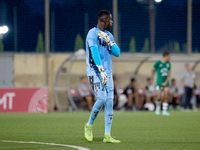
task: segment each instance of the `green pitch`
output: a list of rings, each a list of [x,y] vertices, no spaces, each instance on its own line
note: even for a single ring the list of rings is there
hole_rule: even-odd
[[[2,142],[2,140],[13,141],[21,141],[28,142],[32,141],[37,142],[61,144],[79,146],[93,150],[159,150],[200,150],[200,111],[195,112],[172,112],[170,116],[157,116],[153,113],[149,112],[132,112],[114,113],[114,118],[112,128],[112,136],[113,136],[121,140],[121,144],[105,144],[102,142],[104,133],[104,121],[103,112],[101,112],[95,121],[93,133],[94,135],[94,140],[91,144],[84,139],[84,126],[89,116],[89,112],[65,113],[34,114],[0,114],[0,150],[35,150],[33,149],[42,150],[65,150],[69,149],[73,150],[75,148],[64,147],[57,145],[44,145],[32,143],[12,143]]]

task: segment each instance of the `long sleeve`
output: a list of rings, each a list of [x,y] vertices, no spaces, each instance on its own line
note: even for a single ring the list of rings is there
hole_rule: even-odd
[[[111,52],[115,57],[119,57],[120,55],[120,50],[118,46],[116,45],[118,44],[114,44],[111,48]]]
[[[90,47],[90,48],[92,56],[93,59],[96,65],[101,66],[102,64],[100,59],[100,55],[97,47],[95,46],[94,46]]]

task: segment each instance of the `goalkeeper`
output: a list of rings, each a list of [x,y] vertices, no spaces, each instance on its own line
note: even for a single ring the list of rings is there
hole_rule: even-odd
[[[97,116],[103,106],[105,106],[104,119],[105,117],[105,133],[103,141],[105,143],[118,143],[121,141],[113,139],[110,134],[113,115],[113,95],[114,87],[113,89],[112,66],[112,59],[111,54],[115,56],[115,57],[119,57],[120,53],[120,49],[115,42],[112,34],[106,30],[111,28],[113,23],[112,16],[110,12],[105,10],[101,10],[97,15],[98,19],[98,23],[96,27],[92,28],[88,33],[86,40],[86,55],[87,73],[88,79],[92,88],[94,93],[97,100],[94,105],[90,116],[88,121],[85,126],[85,137],[89,142],[93,141],[93,135],[92,133],[93,123]]]

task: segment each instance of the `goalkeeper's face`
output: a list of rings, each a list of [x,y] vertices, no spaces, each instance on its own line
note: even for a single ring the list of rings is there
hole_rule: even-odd
[[[111,29],[113,22],[111,13],[106,19],[106,28]]]

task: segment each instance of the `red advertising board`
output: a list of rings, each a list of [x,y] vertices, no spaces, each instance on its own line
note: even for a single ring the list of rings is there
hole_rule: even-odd
[[[48,88],[44,87],[40,88],[0,88],[0,113],[19,113],[23,112],[34,113],[47,113],[48,111]]]

